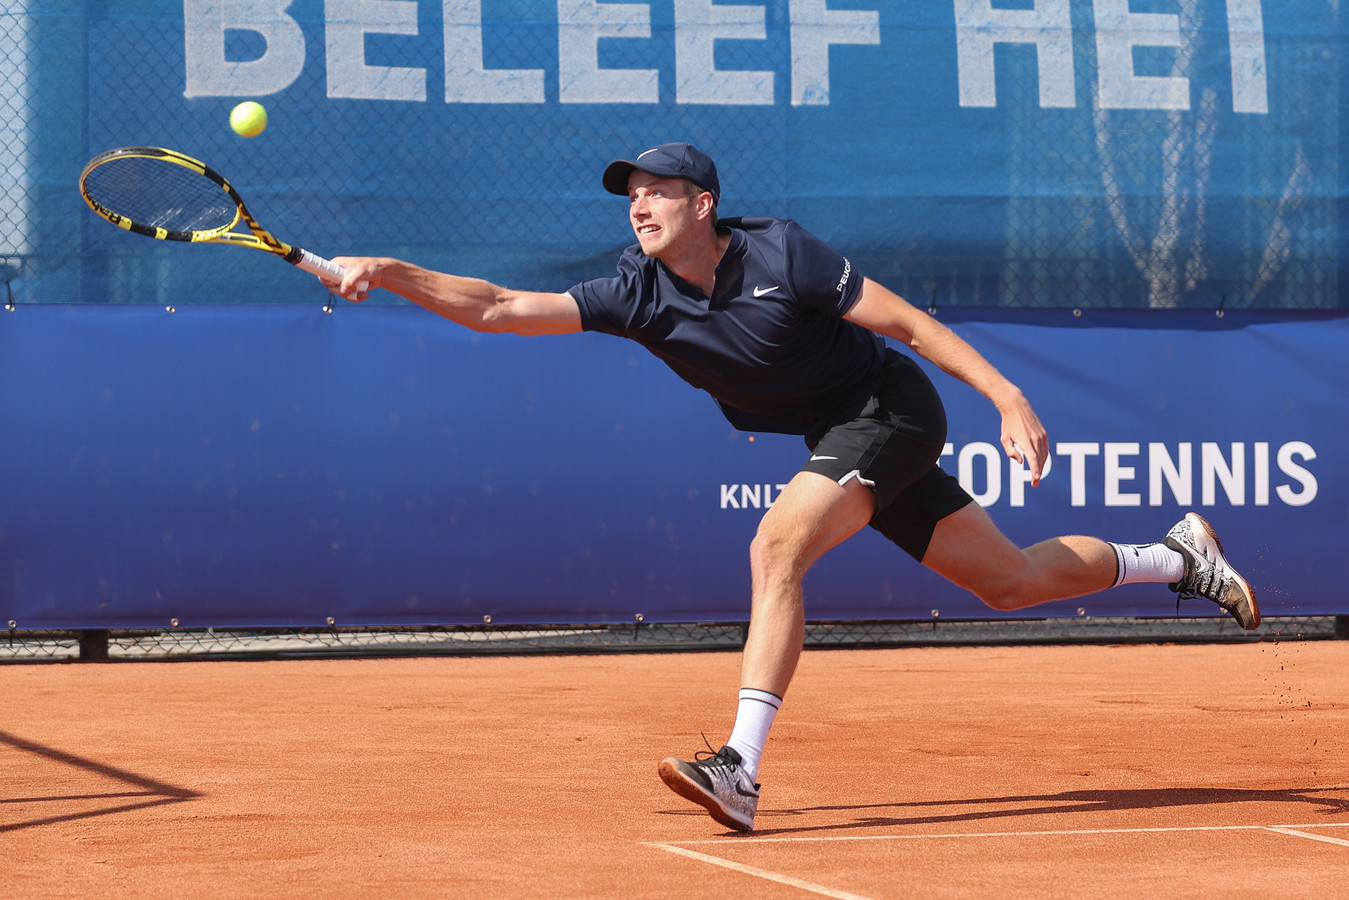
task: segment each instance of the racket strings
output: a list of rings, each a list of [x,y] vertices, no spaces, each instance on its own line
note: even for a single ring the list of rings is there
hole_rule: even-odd
[[[235,201],[213,180],[181,165],[161,159],[142,157],[115,158],[94,168],[86,176],[85,187],[89,196],[106,209],[140,225],[181,232],[212,231],[233,226],[239,211]]]

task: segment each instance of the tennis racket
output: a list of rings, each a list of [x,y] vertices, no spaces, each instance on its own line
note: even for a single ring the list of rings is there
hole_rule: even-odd
[[[223,176],[200,161],[176,151],[154,147],[125,147],[105,151],[87,162],[78,180],[81,195],[95,213],[120,228],[159,240],[216,243],[247,247],[272,253],[303,270],[332,282],[341,280],[347,274],[343,268],[300,247],[284,243],[260,226],[248,211],[241,196]],[[232,230],[242,221],[251,233]],[[357,291],[364,290],[367,285],[360,283]]]

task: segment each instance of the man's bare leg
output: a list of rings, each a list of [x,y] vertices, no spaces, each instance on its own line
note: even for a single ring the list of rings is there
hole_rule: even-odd
[[[843,486],[818,473],[798,472],[764,516],[751,547],[752,601],[750,626],[742,660],[741,685],[784,696],[796,668],[804,638],[804,604],[801,582],[809,568],[827,551],[863,528],[873,515],[876,501],[870,489],[854,478]]]
[[[1116,578],[1117,564],[1114,548],[1102,539],[1078,535],[1052,538],[1023,549],[1011,542],[977,503],[971,503],[938,522],[922,564],[956,584],[972,592],[992,608],[1005,611],[1021,609],[1049,601],[1079,596],[1112,587]]]
[[[876,503],[870,488],[853,479],[842,485],[818,473],[802,472],[795,476],[762,519],[751,548],[752,594],[751,621],[742,660],[742,681],[735,727],[724,748],[691,762],[668,756],[657,768],[664,783],[681,796],[704,807],[720,823],[736,830],[752,830],[758,802],[757,772],[760,755],[777,710],[797,667],[804,638],[804,602],[801,583],[806,571],[825,552],[868,524]]]

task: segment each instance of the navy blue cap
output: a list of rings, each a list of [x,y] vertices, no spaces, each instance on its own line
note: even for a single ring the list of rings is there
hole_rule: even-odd
[[[616,160],[608,166],[603,175],[603,186],[608,192],[623,196],[628,195],[628,180],[634,169],[659,177],[672,177],[686,179],[712,194],[716,204],[720,199],[720,185],[715,165],[711,158],[690,144],[677,142],[662,144],[647,150],[637,156],[635,160]]]

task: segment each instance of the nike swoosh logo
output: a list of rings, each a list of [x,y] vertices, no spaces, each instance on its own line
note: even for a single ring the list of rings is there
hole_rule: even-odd
[[[833,456],[813,455],[812,456],[809,461],[833,460],[837,460],[838,458]]]
[[[753,296],[756,298],[760,298],[770,293],[779,289],[779,285],[775,285],[766,288],[756,287],[753,290]]]
[[[639,160],[646,155],[653,152],[659,148],[652,148],[642,153],[637,156],[637,160]]]

